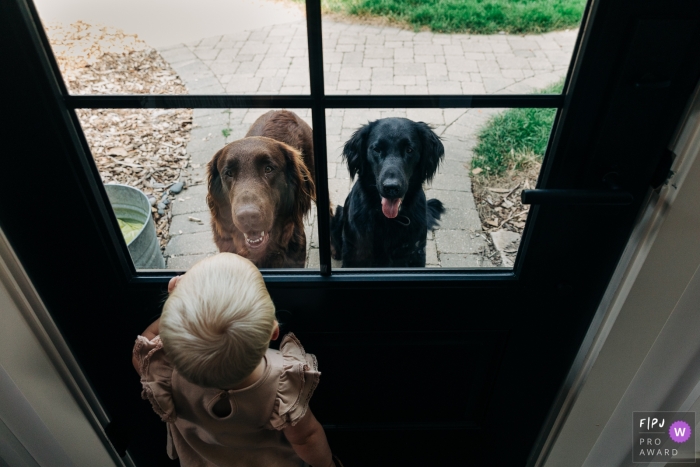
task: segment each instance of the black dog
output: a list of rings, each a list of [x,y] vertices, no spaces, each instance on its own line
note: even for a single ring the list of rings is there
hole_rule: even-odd
[[[344,146],[343,157],[347,164],[352,179],[358,173],[358,179],[345,201],[344,206],[338,206],[331,222],[331,241],[333,257],[342,260],[343,267],[424,267],[426,262],[425,246],[428,229],[435,229],[444,210],[443,203],[436,199],[427,201],[422,187],[423,183],[432,180],[444,155],[444,148],[439,138],[427,124],[402,118],[387,118],[371,122],[357,130]]]

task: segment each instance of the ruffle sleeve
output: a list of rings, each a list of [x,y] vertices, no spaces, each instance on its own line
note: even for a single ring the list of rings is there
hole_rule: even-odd
[[[155,412],[160,416],[163,421],[172,423],[177,419],[172,396],[172,374],[173,370],[162,348],[162,342],[159,336],[150,341],[142,336],[138,336],[134,346],[133,352],[139,364],[139,372],[141,376],[142,392],[142,398],[150,401]]]
[[[280,431],[290,425],[294,425],[303,418],[306,413],[310,399],[320,379],[316,357],[311,354],[306,354],[302,346],[296,337],[291,333],[285,336],[280,345],[280,352],[283,358],[283,371],[280,377],[276,399],[270,422],[271,427]]]

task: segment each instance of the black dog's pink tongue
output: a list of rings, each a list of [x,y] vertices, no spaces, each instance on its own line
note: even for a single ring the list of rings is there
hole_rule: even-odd
[[[389,199],[382,197],[381,203],[382,205],[382,211],[384,215],[388,218],[395,218],[397,217],[401,202],[401,198],[393,199]]]

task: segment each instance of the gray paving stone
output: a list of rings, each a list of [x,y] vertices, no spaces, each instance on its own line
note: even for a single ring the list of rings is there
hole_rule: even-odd
[[[536,88],[526,83],[522,82],[517,82],[513,84],[506,87],[503,91],[505,93],[526,94],[530,94],[536,91]]]
[[[193,164],[202,165],[207,164],[221,147],[210,150],[205,150],[189,152],[190,156],[190,162]]]
[[[449,60],[446,61],[446,66],[449,71],[460,72],[478,72],[479,68],[478,64],[476,60],[469,60],[464,58],[458,57],[449,57]]]
[[[166,268],[172,270],[180,270],[185,271],[189,269],[192,265],[201,260],[205,258],[213,255],[215,253],[211,253],[207,254],[185,255],[166,258]]]
[[[466,210],[462,209],[451,209],[448,207],[441,217],[440,224],[440,229],[447,230],[459,230],[477,232],[481,230],[481,222],[478,213],[475,209],[470,209]]]
[[[529,58],[534,57],[536,56],[533,50],[515,50],[513,54],[517,57]]]
[[[552,70],[554,66],[551,61],[545,58],[529,58],[528,60],[530,67],[534,70],[548,70],[546,71]]]
[[[436,198],[440,200],[446,208],[450,209],[469,210],[475,209],[474,199],[471,193],[465,192],[458,192],[446,190],[431,189],[425,189],[425,194],[428,199],[432,198]]]
[[[217,82],[191,90],[191,94],[200,94],[204,95],[213,94],[222,94],[223,87]]]
[[[492,52],[493,48],[492,44],[473,41],[462,41],[462,48],[465,53],[476,52]]]
[[[198,60],[198,57],[188,48],[181,44],[179,47],[165,50],[161,49],[159,50],[164,59],[168,61],[172,65],[175,67],[177,65],[190,62],[194,60]]]
[[[206,38],[205,38],[200,41],[197,47],[200,48],[212,48],[222,40],[223,36],[214,36]]]
[[[545,73],[523,80],[522,82],[531,86],[536,89],[541,89],[546,87],[558,81],[565,73],[564,71],[557,72]]]
[[[226,144],[225,139],[221,133],[222,127],[216,135],[213,131],[211,137],[204,139],[206,140],[198,139],[191,140],[188,144],[187,151],[192,156],[191,163],[204,163],[209,161],[214,154]]]
[[[219,54],[221,50],[212,46],[200,46],[192,50],[192,51],[199,59],[204,60],[214,60]]]
[[[199,129],[217,127],[225,128],[229,123],[230,117],[230,113],[225,112],[223,109],[194,109],[195,113],[193,117],[194,118],[193,125],[193,129],[191,133],[191,138],[195,138],[195,134],[202,131]],[[197,137],[203,137],[207,134],[202,135],[197,135]],[[203,111],[209,111],[205,115]],[[210,132],[212,130],[206,130],[206,133]]]
[[[446,81],[442,82],[428,82],[428,88],[431,94],[462,94],[462,88],[460,82],[453,82]]]
[[[483,84],[476,82],[470,82],[468,83],[462,82],[462,89],[463,93],[467,95],[472,94],[486,94],[486,90]]]
[[[283,82],[283,86],[304,86],[310,84],[308,72],[304,73],[305,72],[290,72],[285,78]]]
[[[474,137],[476,127],[463,125],[458,122],[455,122],[446,128],[443,134],[445,136],[452,137],[462,141],[466,138]],[[446,151],[446,159],[463,160],[468,160],[471,156],[460,149],[459,151]]]
[[[393,49],[382,46],[369,45],[365,47],[364,57],[371,59],[389,59],[393,58],[394,54]],[[363,55],[362,54],[358,52],[359,55]]]
[[[182,235],[205,231],[210,231],[210,214],[209,210],[179,215],[174,216],[171,222],[170,232],[171,236]],[[201,225],[199,222],[190,220],[190,218],[199,219],[201,220]]]
[[[174,216],[182,214],[187,214],[204,211],[203,206],[206,207],[206,200],[207,188],[204,184],[187,189],[180,193],[173,202],[172,211]]]
[[[174,256],[214,253],[219,252],[213,241],[211,231],[205,231],[196,233],[173,236],[168,243],[165,250],[165,255],[169,257]]]
[[[496,93],[502,90],[508,86],[516,82],[515,80],[510,78],[496,78],[490,77],[484,79],[483,85],[487,92],[488,93]]]
[[[309,244],[310,247],[317,248],[319,247],[319,236],[318,229],[316,225],[311,225],[313,226],[309,226],[308,232],[307,230],[305,230],[306,236],[310,239]]]
[[[193,117],[195,120],[204,119],[211,116],[220,114],[226,111],[222,109],[204,108],[199,109],[193,109]],[[199,124],[195,122],[196,125],[200,125]]]
[[[441,258],[443,253],[480,254],[487,246],[486,242],[482,236],[476,236],[476,234],[470,234],[462,230],[436,230],[435,233],[436,244]]]
[[[210,70],[217,76],[234,74],[240,66],[240,62],[238,62],[227,60],[217,60],[209,65]]]
[[[501,68],[499,64],[496,60],[477,60],[476,63],[478,70],[481,75],[501,75]]]
[[[193,128],[190,134],[191,139],[190,140],[191,143],[195,143],[197,141],[207,142],[207,140],[220,138],[222,142],[224,137],[221,130],[228,127],[228,122],[222,119],[215,123],[210,126],[202,127],[197,127]]]
[[[446,65],[441,63],[427,63],[424,65],[425,69],[425,73],[427,78],[430,82],[447,80],[448,76],[448,71]]]
[[[444,109],[443,112],[444,123],[449,124],[453,123],[456,119],[465,114],[468,109]]]
[[[463,174],[468,175],[469,172],[468,163],[460,161],[456,161],[451,159],[445,159],[440,165],[438,169],[438,174]]]
[[[308,252],[306,268],[313,269],[318,269],[320,266],[320,253],[318,248],[310,248]]]
[[[329,189],[329,194],[330,200],[333,205],[344,205],[345,199],[350,190],[350,179],[332,179],[328,181]]]
[[[455,174],[438,174],[434,177],[430,186],[434,189],[439,190],[444,190],[472,193],[471,179],[469,178],[467,170],[464,168]]]
[[[395,75],[426,75],[426,65],[421,63],[398,63],[394,65],[394,71]]]
[[[344,65],[362,64],[364,58],[364,54],[362,52],[344,51],[342,63]],[[382,57],[372,56],[368,55],[368,58],[380,58]]]
[[[493,264],[488,259],[476,254],[452,254],[444,253],[440,255],[441,268],[470,268],[493,267]]]
[[[235,94],[256,93],[260,86],[262,78],[257,78],[250,76],[245,79],[233,80],[227,84],[225,92]]]
[[[190,164],[187,169],[187,175],[191,178],[192,182],[190,186],[185,188],[186,190],[207,182],[207,164]]]
[[[427,236],[429,237],[426,243],[426,265],[439,266],[439,261],[438,257],[437,248],[435,242],[431,237],[431,233]]]
[[[174,64],[173,65],[175,69],[182,79],[186,81],[188,90],[192,84],[196,81],[193,80],[208,77],[214,77],[213,73],[208,66],[198,59],[193,59],[185,62]]]

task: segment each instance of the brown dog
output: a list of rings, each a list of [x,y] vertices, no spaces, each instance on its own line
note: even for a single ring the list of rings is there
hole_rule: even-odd
[[[246,257],[261,268],[305,267],[306,241],[303,224],[303,216],[311,209],[311,201],[315,200],[314,167],[312,128],[294,113],[285,110],[268,112],[256,120],[244,138],[230,143],[215,154],[208,166],[208,191],[207,200],[211,213],[211,222],[215,242],[220,252],[231,252]]]

